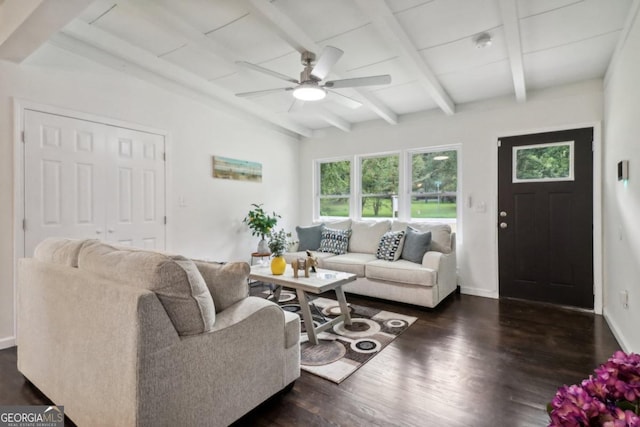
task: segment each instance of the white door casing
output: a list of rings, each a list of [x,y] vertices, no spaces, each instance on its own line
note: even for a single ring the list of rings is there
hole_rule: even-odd
[[[153,249],[165,249],[165,185],[164,136],[110,125],[26,109],[24,113],[24,180],[25,256],[31,256],[36,245],[46,237],[95,238],[120,244]]]

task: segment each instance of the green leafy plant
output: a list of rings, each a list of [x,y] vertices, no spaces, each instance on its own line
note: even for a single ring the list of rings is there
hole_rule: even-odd
[[[269,234],[278,221],[281,216],[274,212],[270,215],[265,212],[261,204],[252,204],[253,210],[252,208],[243,220],[243,223],[247,224],[251,230],[253,236],[260,236],[262,240]]]
[[[268,246],[274,257],[282,256],[284,252],[286,252],[289,246],[292,242],[290,241],[291,233],[287,233],[282,229],[278,231],[271,233],[269,236]]]

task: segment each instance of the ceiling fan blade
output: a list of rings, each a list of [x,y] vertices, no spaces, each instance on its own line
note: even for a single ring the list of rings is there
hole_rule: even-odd
[[[322,80],[327,77],[331,69],[344,53],[343,51],[337,48],[330,46],[325,46],[311,73],[311,75],[320,80]]]
[[[295,97],[287,112],[290,113],[301,109],[305,103],[305,102],[296,98]]]
[[[283,74],[268,69],[255,64],[250,63],[245,61],[236,61],[236,64],[271,76],[276,78],[294,83],[299,84],[298,80]]]
[[[284,88],[277,88],[264,90],[247,92],[239,93],[235,94],[236,96],[246,98],[257,97],[273,93],[292,90],[295,89],[290,87],[286,87]]]
[[[325,82],[323,86],[329,88],[335,89],[336,88],[343,88],[365,86],[382,85],[391,83],[391,75],[380,75],[378,76],[374,76],[364,77],[345,79],[330,81]]]
[[[334,91],[326,91],[331,94],[332,97],[336,102],[340,103],[345,106],[352,109],[356,109],[364,105],[360,102],[352,98],[346,96]]]

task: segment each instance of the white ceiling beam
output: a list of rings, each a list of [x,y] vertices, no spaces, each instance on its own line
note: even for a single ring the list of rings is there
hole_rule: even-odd
[[[293,47],[300,52],[304,51],[308,51],[320,54],[321,48],[302,28],[277,7],[268,0],[246,0],[246,5],[255,16],[271,26],[279,36]],[[363,101],[364,105],[390,124],[398,124],[398,119],[397,114],[368,91],[355,88],[351,90],[358,94]],[[332,69],[331,74],[337,79],[341,78],[340,75],[346,74],[346,69],[338,63]]]
[[[435,74],[427,64],[417,50],[415,46],[397,20],[385,1],[386,0],[355,0],[362,11],[369,17],[371,21],[383,38],[394,50],[398,52],[405,65],[411,68],[420,83],[436,103],[446,114],[451,115],[455,113],[455,105],[453,101],[444,89]]]
[[[268,110],[254,103],[238,97],[201,77],[153,54],[143,49],[137,47],[109,33],[77,19],[64,28],[63,33],[107,53],[128,63],[133,64],[140,68],[184,87],[192,91],[199,91],[214,99],[227,105],[249,113],[261,119],[281,127],[291,132],[307,137],[312,136],[312,131],[308,128],[298,124],[284,115],[278,114]]]
[[[46,42],[49,38],[81,13],[93,0],[67,0],[63,1],[51,0],[8,0],[0,3],[0,58],[14,62],[21,63]]]
[[[334,114],[322,107],[318,107],[317,112],[318,116],[326,122],[331,125],[345,132],[350,132],[351,130],[352,123]]]
[[[499,6],[501,13],[511,70],[515,93],[516,98],[518,102],[526,102],[526,84],[524,72],[523,59],[521,43],[520,25],[517,7],[517,0],[499,0]]]

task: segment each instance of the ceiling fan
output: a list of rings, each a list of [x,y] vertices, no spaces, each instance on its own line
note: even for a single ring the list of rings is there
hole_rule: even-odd
[[[301,53],[301,62],[304,67],[299,80],[245,61],[237,61],[236,64],[292,83],[297,86],[270,89],[240,93],[235,94],[239,97],[254,97],[282,91],[293,91],[293,95],[296,100],[307,101],[317,101],[325,98],[328,92],[336,95],[351,108],[356,108],[362,105],[360,102],[328,89],[336,89],[389,84],[391,80],[391,75],[382,75],[335,80],[322,82],[328,75],[331,69],[344,53],[341,49],[326,45],[317,61],[315,53],[306,51]]]

